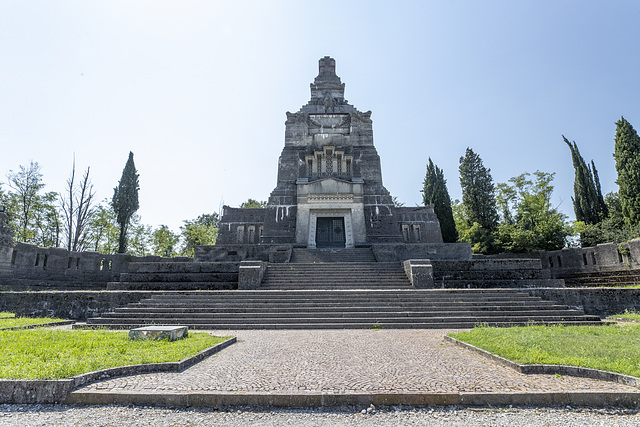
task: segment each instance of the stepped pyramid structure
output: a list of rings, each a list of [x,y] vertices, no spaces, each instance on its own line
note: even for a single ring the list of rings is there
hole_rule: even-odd
[[[344,99],[345,86],[336,74],[335,60],[327,56],[319,60],[319,74],[311,85],[311,99],[295,113],[287,112],[284,148],[279,158],[277,186],[271,194],[266,209],[242,209],[225,206],[218,237],[218,244],[265,244],[284,243],[311,248],[322,247],[343,247],[350,248],[373,243],[399,243],[406,242],[442,243],[438,220],[431,206],[412,208],[394,206],[391,195],[383,185],[379,156],[373,142],[371,111],[361,112]]]
[[[527,287],[563,287],[563,280],[552,280],[548,270],[542,270],[540,259],[472,259],[470,244],[443,244],[438,220],[431,206],[411,208],[396,207],[382,181],[380,159],[373,143],[371,112],[360,112],[344,99],[344,85],[335,72],[335,61],[328,56],[319,60],[319,74],[311,85],[311,98],[297,113],[287,113],[284,147],[279,159],[277,184],[270,196],[266,208],[244,209],[225,206],[216,246],[196,246],[194,259],[189,262],[135,262],[115,281],[108,284],[108,289],[126,291],[154,291],[150,297],[87,320],[90,325],[128,328],[152,323],[179,324],[203,329],[286,328],[470,328],[479,323],[500,326],[526,324],[530,322],[571,324],[601,322],[598,317],[531,295]]]

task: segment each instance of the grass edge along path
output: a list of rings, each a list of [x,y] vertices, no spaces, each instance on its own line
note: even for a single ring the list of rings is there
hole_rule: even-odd
[[[0,330],[7,328],[13,328],[27,326],[41,325],[46,325],[59,322],[63,322],[66,320],[61,318],[41,317],[34,318],[26,317],[16,317],[14,313],[6,312],[0,312]]]
[[[188,337],[177,341],[129,340],[127,332],[100,331],[32,329],[33,330],[0,331],[0,346],[3,350],[0,354],[0,379],[63,379],[90,372],[116,367],[141,364],[169,362],[178,362],[223,341],[229,337],[215,337],[207,333],[190,333]]]
[[[625,312],[624,313],[616,314],[609,316],[609,317],[617,319],[618,318],[628,320],[640,321],[640,312],[634,311],[625,310]]]
[[[640,325],[631,324],[622,326],[613,324],[594,326],[564,326],[560,325],[546,326],[534,325],[530,326],[502,328],[478,327],[471,330],[448,334],[449,336],[519,364],[539,364],[575,366],[615,372],[640,378]]]

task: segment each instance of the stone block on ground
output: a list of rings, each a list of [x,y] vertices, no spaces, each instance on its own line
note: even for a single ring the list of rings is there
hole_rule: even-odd
[[[146,326],[144,327],[136,328],[129,330],[129,338],[133,340],[141,339],[152,340],[160,340],[167,339],[170,341],[175,341],[179,339],[186,338],[188,335],[188,326]]]

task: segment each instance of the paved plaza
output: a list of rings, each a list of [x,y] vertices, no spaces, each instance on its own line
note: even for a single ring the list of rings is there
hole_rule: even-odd
[[[443,336],[451,330],[249,330],[245,331],[214,331],[216,335],[235,335],[239,341],[234,345],[180,373],[156,373],[117,378],[92,384],[78,391],[140,394],[205,392],[214,393],[320,393],[333,394],[384,393],[427,393],[496,392],[500,393],[521,392],[639,392],[636,388],[615,383],[575,377],[547,375],[525,375],[495,363],[473,352],[444,341]]]

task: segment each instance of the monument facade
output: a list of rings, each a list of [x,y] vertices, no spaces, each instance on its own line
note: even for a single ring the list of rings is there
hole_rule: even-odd
[[[361,112],[344,99],[345,86],[336,73],[335,59],[325,57],[319,60],[319,74],[311,85],[311,99],[295,113],[286,112],[285,145],[279,158],[277,184],[269,197],[267,207],[243,209],[224,206],[218,237],[218,244],[291,244],[298,247],[316,248],[329,247],[358,247],[389,243],[441,243],[442,239],[438,220],[432,206],[420,207],[396,207],[382,180],[380,158],[374,145],[371,111]]]

